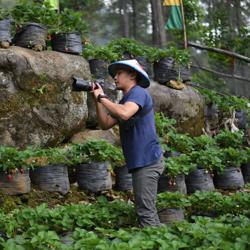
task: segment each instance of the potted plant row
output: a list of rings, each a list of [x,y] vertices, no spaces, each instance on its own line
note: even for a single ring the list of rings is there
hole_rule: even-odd
[[[16,28],[16,33],[13,39],[13,43],[18,46],[29,48],[40,51],[46,48],[46,45],[51,45],[53,50],[68,53],[80,55],[82,52],[82,40],[87,31],[87,26],[82,13],[66,8],[59,13],[55,12],[48,2],[26,0],[22,0],[21,2],[12,8],[11,15],[13,18]]]
[[[186,172],[186,176],[185,181],[188,193],[192,193],[198,190],[204,190],[209,191],[214,190],[215,187],[223,189],[237,189],[243,187],[244,183],[241,171],[239,167],[244,163],[249,162],[249,148],[244,147],[244,135],[241,131],[233,133],[227,130],[223,130],[214,138],[207,135],[203,135],[198,137],[192,138],[188,135],[184,134],[179,134],[167,120],[163,114],[156,114],[156,127],[160,137],[168,146],[168,150],[170,150],[170,154],[166,152],[165,155],[167,157],[165,175],[160,178],[160,180],[164,178],[168,175],[176,177],[179,174]],[[171,158],[171,151],[181,155],[181,159],[177,156]],[[224,180],[223,185],[220,185],[221,179]],[[176,184],[176,180],[168,182]],[[166,180],[164,186],[167,190]],[[180,169],[186,166],[186,170]],[[228,185],[224,185],[226,181]],[[162,186],[160,181],[160,187]]]

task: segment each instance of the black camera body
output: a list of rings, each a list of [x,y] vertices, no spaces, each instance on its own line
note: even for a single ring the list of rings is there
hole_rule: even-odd
[[[92,91],[92,85],[90,81],[89,80],[85,80],[81,78],[73,77],[72,91],[83,91],[88,92]],[[103,88],[104,86],[104,80],[102,79],[98,79],[94,82],[98,82]],[[97,87],[99,86],[95,86],[95,89],[99,88]]]

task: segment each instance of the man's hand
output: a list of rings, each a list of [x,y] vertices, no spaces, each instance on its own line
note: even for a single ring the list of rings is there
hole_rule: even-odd
[[[99,94],[104,94],[104,92],[100,84],[96,82],[92,83],[92,92],[95,98],[96,101]]]

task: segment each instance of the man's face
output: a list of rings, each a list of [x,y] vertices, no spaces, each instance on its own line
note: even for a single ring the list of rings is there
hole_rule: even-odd
[[[118,69],[114,78],[116,86],[118,90],[123,90],[127,88],[129,86],[130,86],[131,81],[134,81],[135,77],[136,79],[136,74],[137,73],[133,74],[132,73],[122,69]]]

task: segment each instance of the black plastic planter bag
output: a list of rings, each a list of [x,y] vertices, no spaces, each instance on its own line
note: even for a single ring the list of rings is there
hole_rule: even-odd
[[[158,211],[159,218],[161,223],[166,224],[170,224],[177,221],[183,221],[184,219],[184,213],[183,209],[179,208],[163,208]]]
[[[52,34],[51,39],[52,50],[66,53],[79,55],[80,54],[82,53],[82,45],[81,34],[78,32],[73,32],[69,33],[64,33]]]
[[[204,191],[212,191],[215,189],[214,185],[213,180],[210,173],[207,170],[202,168],[198,168],[187,175],[186,178],[187,193],[189,194],[199,190]]]
[[[250,183],[250,163],[249,163],[242,165],[242,166],[241,168],[244,180],[245,183]]]
[[[70,184],[76,183],[76,170],[75,166],[68,166],[68,176]]]
[[[15,195],[22,194],[30,192],[30,182],[29,171],[27,170],[26,169],[23,173],[17,172],[15,174],[11,175],[11,178],[8,178],[8,176],[5,172],[1,171],[0,172],[0,192],[7,195]]]
[[[240,110],[238,110],[237,112],[236,110],[235,117],[237,120],[236,125],[237,123],[237,127],[240,129],[245,129],[247,125],[247,121],[246,114],[244,111]]]
[[[70,189],[67,166],[63,165],[48,165],[50,166],[42,167],[38,167],[33,170],[30,171],[31,182],[35,185],[36,185],[38,189],[45,191],[54,192],[58,192],[62,194],[67,194]]]
[[[132,190],[132,174],[128,172],[128,171],[127,167],[123,166],[124,167],[117,167],[115,170],[115,174],[116,184],[115,186],[117,190],[121,191],[125,191]]]
[[[170,58],[162,58],[157,62],[155,62],[153,66],[154,70],[154,80],[160,83],[161,84],[165,84],[169,82],[171,80],[177,80],[178,78],[178,72],[176,68],[174,59]],[[180,77],[182,78],[183,82],[188,81],[190,80],[191,76],[190,70],[184,67],[181,67],[180,70]]]
[[[77,177],[77,181],[79,188],[85,190],[93,192],[98,192],[102,191],[109,190],[112,188],[112,183],[111,174],[108,168],[109,168],[110,164],[107,162],[102,162],[104,163],[99,163],[81,164],[77,166],[76,171]]]
[[[3,41],[11,42],[11,20],[9,19],[3,19],[5,20],[0,20],[0,39],[1,43]]]
[[[46,46],[47,28],[44,26],[40,24],[36,23],[28,23],[19,30],[15,35],[13,39],[13,43],[18,46],[28,48],[32,48],[38,46],[42,46],[40,47],[45,48]]]
[[[187,194],[187,190],[185,180],[185,176],[183,175],[178,175],[177,177],[173,178],[171,178],[167,176],[162,175],[161,177],[160,175],[158,186],[158,193],[167,192],[179,192],[183,194]]]
[[[146,57],[142,56],[139,56],[135,57],[135,58],[147,73],[149,76],[150,77],[152,77],[152,66]]]
[[[223,170],[225,171],[221,174],[216,173],[214,179],[215,187],[219,189],[229,190],[233,190],[242,188],[244,185],[244,181],[242,173],[240,168],[232,167],[227,167]]]
[[[107,66],[108,66],[106,62],[104,60],[96,59],[92,59],[90,60],[89,61],[90,71],[93,76],[94,74],[94,77],[98,79],[98,78],[102,79],[106,78],[107,74],[108,76]]]

